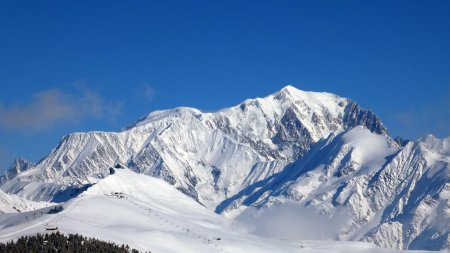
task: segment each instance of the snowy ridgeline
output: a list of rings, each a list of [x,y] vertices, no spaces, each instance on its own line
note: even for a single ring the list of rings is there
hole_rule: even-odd
[[[135,172],[162,179],[171,185],[171,191],[184,193],[185,207],[193,204],[214,217],[213,225],[227,217],[244,227],[246,232],[266,237],[291,240],[308,239],[367,241],[380,246],[397,249],[428,249],[433,250],[450,248],[449,166],[450,160],[450,139],[439,139],[429,136],[415,142],[395,141],[388,135],[380,120],[372,112],[362,109],[353,101],[327,93],[304,92],[289,86],[268,97],[248,100],[239,105],[213,113],[204,113],[192,108],[180,108],[154,112],[118,133],[108,132],[75,133],[64,137],[59,145],[48,156],[35,165],[20,166],[23,162],[12,168],[8,181],[1,186],[2,190],[33,201],[76,202],[80,193],[84,196],[82,203],[89,203],[91,198],[106,205],[126,202],[136,198],[142,201],[140,205],[147,206],[146,197],[157,198],[161,193],[159,188],[149,190],[147,185],[141,187],[147,197],[130,194],[121,198],[112,198],[106,194],[128,192],[117,186],[102,192],[101,197],[87,197],[89,193],[117,175],[109,176],[111,164],[121,163]],[[161,198],[158,203],[163,209],[177,202]],[[266,243],[259,237],[240,235],[245,240]],[[139,230],[139,227],[123,225],[126,229]],[[169,208],[182,214],[188,210]],[[220,224],[220,230],[235,231],[235,227],[227,230]],[[177,236],[167,241],[183,240]],[[332,247],[348,244],[334,243]],[[169,236],[165,230],[160,236]],[[195,221],[186,217],[186,222]],[[213,211],[223,216],[213,215]],[[292,244],[295,249],[301,246]]]

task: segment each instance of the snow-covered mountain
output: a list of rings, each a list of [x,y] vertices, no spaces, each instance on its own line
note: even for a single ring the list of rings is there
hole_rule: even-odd
[[[313,209],[327,216],[346,221],[340,224],[340,228],[334,236],[342,240],[360,240],[372,242],[383,247],[403,249],[423,249],[436,250],[449,248],[450,216],[450,184],[449,180],[450,168],[450,138],[442,140],[429,136],[415,142],[410,142],[402,149],[391,145],[388,137],[371,133],[361,125],[338,135],[332,135],[320,141],[305,155],[286,167],[280,174],[246,188],[239,193],[218,205],[217,212],[235,216],[239,214],[242,206],[269,207],[286,203],[292,203]],[[348,215],[342,217],[343,208]]]
[[[330,217],[336,216],[345,209],[348,214],[334,236],[343,240],[363,240],[387,247],[403,249],[410,248],[433,249],[450,248],[449,228],[450,166],[449,139],[440,140],[431,136],[412,142],[394,141],[376,115],[370,111],[363,109],[352,100],[327,93],[307,92],[288,86],[278,92],[267,97],[248,100],[234,107],[224,109],[214,113],[204,113],[196,109],[183,107],[174,109],[153,112],[119,132],[98,132],[76,133],[66,136],[50,154],[30,169],[19,173],[1,186],[2,190],[33,200],[56,201],[66,201],[107,176],[111,166],[120,163],[137,172],[162,179],[207,208],[228,217],[237,217],[255,208],[265,207],[270,208],[288,203],[305,206]]]
[[[64,137],[59,145],[33,169],[24,173],[2,186],[4,190],[18,194],[34,200],[52,200],[56,194],[68,189],[73,189],[92,183],[106,175],[109,167],[116,163],[125,164],[136,171],[164,179],[208,207],[213,208],[221,201],[236,193],[245,187],[278,172],[308,150],[312,144],[333,132],[342,131],[359,124],[364,125],[376,133],[386,133],[386,129],[372,112],[362,109],[353,101],[330,94],[324,93],[304,92],[289,86],[265,98],[248,100],[237,106],[214,113],[203,113],[193,108],[181,108],[154,112],[118,133],[104,132],[75,133]]]
[[[306,240],[294,241],[273,239],[252,235],[231,220],[225,218],[205,208],[194,200],[178,191],[165,181],[144,175],[135,173],[127,169],[116,169],[113,174],[101,180],[82,194],[62,204],[62,212],[52,214],[46,209],[38,210],[36,217],[29,213],[10,214],[6,216],[0,216],[0,241],[6,241],[17,238],[22,235],[32,235],[38,233],[46,233],[46,227],[56,228],[63,233],[76,233],[109,241],[128,244],[135,248],[146,252],[175,253],[181,252],[192,253],[209,253],[213,252],[222,253],[286,253],[303,252],[308,253],[331,252],[365,252],[369,253],[400,252],[395,250],[382,249],[368,243],[357,242],[310,241]]]

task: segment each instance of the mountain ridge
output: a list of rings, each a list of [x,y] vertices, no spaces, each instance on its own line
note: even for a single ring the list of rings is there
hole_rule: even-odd
[[[429,136],[402,144],[391,138],[381,121],[372,111],[363,109],[353,100],[328,93],[301,91],[289,85],[281,90],[263,98],[248,99],[235,106],[212,113],[205,113],[194,108],[182,107],[152,112],[118,132],[100,132],[74,133],[63,137],[60,143],[50,154],[31,169],[22,172],[1,186],[4,191],[34,200],[64,201],[78,194],[82,188],[94,184],[109,174],[109,168],[116,163],[123,163],[133,171],[162,179],[209,209],[230,217],[238,216],[249,207],[270,207],[293,201],[301,205],[311,206],[325,215],[333,215],[339,207],[348,208],[351,217],[336,236],[345,240],[360,240],[369,241],[385,247],[404,249],[409,248],[449,248],[449,229],[444,229],[435,222],[429,222],[422,209],[444,213],[441,223],[450,221],[450,210],[447,192],[449,173],[449,138],[442,140]],[[433,238],[441,240],[432,246],[423,242]],[[432,181],[435,188],[416,187]],[[434,175],[440,175],[441,180],[433,180]]]

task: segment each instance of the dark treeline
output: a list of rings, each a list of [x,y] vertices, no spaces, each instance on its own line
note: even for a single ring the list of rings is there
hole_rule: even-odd
[[[120,245],[110,242],[101,241],[97,239],[91,238],[76,234],[65,235],[58,233],[46,234],[42,235],[38,234],[35,236],[26,236],[20,237],[17,241],[13,241],[5,243],[0,243],[0,253],[73,253],[89,253],[93,252],[100,253],[139,253],[139,251],[135,249],[131,249],[128,245]]]

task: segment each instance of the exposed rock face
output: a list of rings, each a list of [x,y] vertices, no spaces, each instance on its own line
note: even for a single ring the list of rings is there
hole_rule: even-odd
[[[350,101],[350,103],[346,106],[345,111],[344,121],[347,126],[351,127],[357,125],[362,125],[374,133],[383,134],[387,134],[387,130],[385,128],[380,122],[377,116],[372,112],[361,108],[356,102]]]

